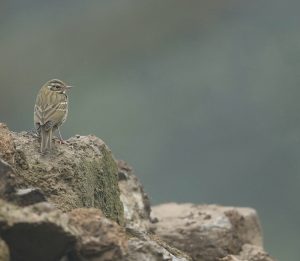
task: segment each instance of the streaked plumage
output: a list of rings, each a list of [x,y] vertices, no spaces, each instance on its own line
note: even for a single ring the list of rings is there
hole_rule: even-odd
[[[37,131],[40,135],[41,141],[41,153],[44,153],[47,149],[51,149],[51,145],[53,133],[55,130],[59,130],[59,126],[63,124],[67,118],[68,112],[68,98],[66,92],[70,87],[61,81],[56,79],[53,79],[44,84],[40,90],[37,96],[35,105],[34,110],[34,121]]]

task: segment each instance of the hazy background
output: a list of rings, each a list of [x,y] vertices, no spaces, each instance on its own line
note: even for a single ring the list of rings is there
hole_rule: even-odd
[[[300,254],[300,173],[300,72],[300,15],[300,1],[292,0],[237,1],[207,0],[184,1],[180,0],[117,0],[71,1],[9,0],[0,2],[0,121],[7,123],[12,130],[30,130],[33,126],[33,107],[36,94],[43,83],[52,78],[59,78],[75,86],[70,95],[70,111],[68,120],[62,128],[63,137],[68,137],[77,134],[94,134],[102,138],[112,149],[116,157],[127,161],[134,166],[136,175],[141,179],[154,204],[170,201],[219,204],[252,207],[258,210],[264,230],[266,249],[280,260],[300,260]]]

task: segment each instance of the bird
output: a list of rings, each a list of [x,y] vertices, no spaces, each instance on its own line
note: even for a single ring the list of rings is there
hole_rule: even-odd
[[[63,81],[56,79],[52,79],[47,82],[42,86],[37,95],[35,104],[34,109],[34,121],[35,127],[37,132],[40,137],[40,151],[43,155],[47,150],[51,150],[51,145],[53,133],[58,130],[59,135],[61,143],[63,143],[63,141],[59,128],[65,121],[67,119],[68,111],[68,99],[67,92],[72,86],[66,85]]]

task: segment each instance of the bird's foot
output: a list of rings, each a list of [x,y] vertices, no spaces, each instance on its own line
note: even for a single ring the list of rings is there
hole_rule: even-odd
[[[62,139],[58,139],[60,140],[58,141],[60,145],[65,144],[67,144],[67,142]]]
[[[53,138],[53,139],[56,144],[56,142],[59,143],[60,145],[64,144],[68,144],[66,143],[68,142],[60,138],[56,137]]]

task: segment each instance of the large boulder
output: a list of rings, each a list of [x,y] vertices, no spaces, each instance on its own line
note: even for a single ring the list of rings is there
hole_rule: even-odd
[[[116,221],[120,224],[124,223],[123,209],[123,205],[120,199],[120,193],[118,185],[118,168],[111,152],[102,140],[94,136],[77,136],[70,139],[64,144],[54,143],[52,151],[46,155],[41,155],[39,151],[39,142],[38,138],[35,134],[26,132],[16,133],[8,131],[6,125],[0,125],[0,137],[7,142],[0,142],[0,155],[4,155],[9,160],[12,167],[15,171],[15,180],[14,178],[15,189],[23,189],[34,188],[38,189],[44,193],[50,203],[63,211],[69,211],[76,208],[87,207],[93,207],[101,209],[106,216]]]
[[[262,247],[262,239],[261,230],[258,217],[255,210],[248,208],[242,208],[226,207],[214,205],[205,205],[183,204],[170,203],[152,207],[153,216],[157,217],[159,222],[155,224],[155,232],[165,241],[175,247],[190,254],[195,260],[202,261],[213,261],[228,255],[238,255],[242,250],[243,245],[248,244]]]
[[[49,203],[45,202],[35,204],[26,207],[22,207],[10,204],[0,199],[0,234],[5,242],[0,241],[0,257],[3,256],[3,260],[8,261],[10,248],[10,256],[12,261],[120,261],[191,261],[189,257],[178,250],[168,245],[157,237],[148,235],[143,229],[137,233],[133,230],[127,231],[117,223],[105,217],[102,213],[100,209],[90,208],[78,208],[66,213],[59,210]]]

